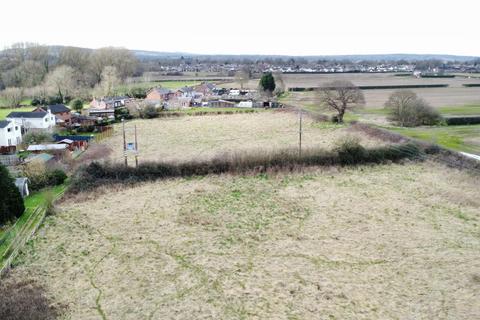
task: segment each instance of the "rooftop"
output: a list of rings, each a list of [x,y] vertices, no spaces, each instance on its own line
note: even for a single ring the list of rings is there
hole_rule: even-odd
[[[47,112],[12,112],[5,117],[7,118],[44,118],[47,114]]]

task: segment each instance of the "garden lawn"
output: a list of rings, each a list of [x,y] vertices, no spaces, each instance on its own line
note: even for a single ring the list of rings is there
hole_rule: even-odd
[[[4,120],[9,113],[14,112],[32,111],[34,108],[30,106],[31,107],[27,107],[9,108],[0,108],[0,120]]]

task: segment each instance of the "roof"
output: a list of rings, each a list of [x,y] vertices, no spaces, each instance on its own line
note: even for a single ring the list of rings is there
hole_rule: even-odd
[[[45,112],[40,112],[12,112],[5,117],[7,118],[43,118],[49,113]]]
[[[33,160],[40,160],[44,162],[47,162],[54,158],[52,155],[45,153],[40,153],[38,154],[33,154],[28,156],[25,160],[27,162],[29,162]]]
[[[4,128],[8,126],[11,121],[7,120],[0,120],[0,128]]]
[[[158,87],[156,88],[151,89],[151,91],[154,91],[160,94],[167,94],[173,92],[169,89]]]
[[[57,142],[57,144],[72,144],[74,141],[70,139],[64,139],[62,140]]]
[[[63,150],[69,147],[65,144],[44,144],[42,145],[30,145],[27,149],[27,151],[37,151],[56,150]]]
[[[47,110],[48,108],[50,109],[52,113],[57,113],[70,112],[71,110],[63,104],[56,104],[54,105],[50,105],[42,107],[43,110]]]
[[[96,113],[113,113],[116,111],[113,109],[95,109],[91,108],[88,110],[89,114]]]

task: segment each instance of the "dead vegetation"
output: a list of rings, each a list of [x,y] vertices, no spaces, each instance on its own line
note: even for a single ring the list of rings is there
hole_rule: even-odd
[[[303,173],[244,176],[214,176],[146,183],[134,188],[106,189],[104,194],[82,202],[74,198],[63,203],[58,214],[47,219],[46,224],[12,272],[17,277],[34,277],[56,301],[69,306],[68,316],[77,319],[89,319],[103,316],[114,319],[218,318],[229,319],[255,318],[298,319],[325,317],[338,319],[433,318],[473,319],[480,317],[478,273],[480,275],[480,206],[476,178],[431,162],[419,163],[310,170]]]

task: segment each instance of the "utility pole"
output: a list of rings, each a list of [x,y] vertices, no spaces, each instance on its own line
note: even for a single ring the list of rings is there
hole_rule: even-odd
[[[299,157],[303,156],[302,155],[302,111],[303,110],[299,109]]]
[[[128,164],[127,155],[126,138],[125,127],[125,122],[123,117],[121,121],[122,121],[123,136],[123,140],[124,158],[125,165],[127,168]]]
[[[137,168],[138,166],[138,148],[137,135],[137,131],[136,124],[134,125],[135,137],[135,162]]]

